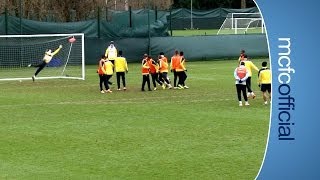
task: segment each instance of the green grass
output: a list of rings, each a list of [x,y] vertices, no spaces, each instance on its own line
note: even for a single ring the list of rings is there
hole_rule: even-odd
[[[188,29],[184,30],[173,30],[172,32],[172,36],[200,36],[213,35],[217,35],[219,29]],[[248,29],[247,33],[246,31],[245,33],[244,30],[238,30],[237,34],[261,34],[261,29],[257,28],[258,29]],[[229,29],[225,29],[220,31],[219,35],[226,34],[235,34],[235,30]],[[170,31],[169,33],[171,33]]]
[[[186,29],[188,30],[173,30],[172,33],[173,36],[194,36],[211,35],[217,35],[217,31],[218,33],[219,29],[192,29],[194,30],[190,29]]]
[[[264,106],[262,98],[256,83],[256,72],[253,77],[253,87],[258,97],[250,102],[250,107],[238,107],[233,76],[233,72],[238,61],[217,61],[189,62],[187,83],[190,89],[184,90],[160,90],[149,92],[140,92],[141,84],[140,64],[129,64],[129,71],[127,75],[128,91],[115,91],[111,94],[100,94],[95,66],[86,66],[86,80],[39,80],[33,83],[32,80],[0,82],[1,89],[0,120],[0,179],[181,179],[253,179],[257,174],[262,161],[266,144],[268,130],[270,106]],[[256,60],[255,64],[259,66],[262,60]],[[115,83],[115,76],[111,79]]]

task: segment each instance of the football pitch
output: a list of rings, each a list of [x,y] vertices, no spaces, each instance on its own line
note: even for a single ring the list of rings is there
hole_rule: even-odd
[[[172,30],[172,36],[208,36],[217,35],[219,29],[187,29],[183,30]],[[257,28],[252,28],[254,29],[248,29],[245,33],[245,30],[243,29],[238,29],[236,34],[240,35],[243,34],[261,34],[261,29]],[[219,35],[231,35],[235,34],[235,30],[233,29],[225,29],[221,31],[220,31]],[[169,31],[169,34],[171,34],[171,31]]]
[[[115,85],[112,86],[113,94],[101,94],[99,90],[98,77],[96,73],[96,65],[86,65],[86,80],[40,80],[33,82],[29,80],[0,82],[1,91],[0,96],[0,179],[183,179],[255,179],[263,159],[269,128],[270,105],[263,105],[262,95],[257,85],[257,72],[253,72],[252,85],[257,97],[249,100],[250,106],[239,107],[234,83],[233,72],[237,64],[236,60],[221,60],[219,61],[203,61],[187,62],[188,78],[186,83],[191,89],[177,90],[164,90],[158,85],[158,90],[141,92],[141,86],[142,76],[140,72],[140,63],[129,63],[129,72],[126,76],[127,80],[127,91],[117,91]],[[261,62],[268,59],[253,59],[254,64],[261,68]],[[110,81],[116,82],[115,75]],[[168,72],[172,81],[172,73]],[[43,72],[49,70],[45,68]]]

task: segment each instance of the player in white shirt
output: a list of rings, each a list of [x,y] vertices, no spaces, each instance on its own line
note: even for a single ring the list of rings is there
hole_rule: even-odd
[[[108,59],[109,60],[114,64],[114,61],[115,59],[118,55],[118,53],[113,41],[111,41],[109,46],[108,47],[105,52],[105,55]]]

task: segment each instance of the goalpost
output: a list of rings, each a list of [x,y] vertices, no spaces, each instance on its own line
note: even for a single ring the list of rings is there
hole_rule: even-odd
[[[264,22],[262,18],[260,13],[229,13],[220,28],[217,34],[237,34],[258,33],[265,33],[265,29]]]
[[[33,67],[28,67],[28,65],[33,64],[33,65],[41,63],[45,54],[48,49],[54,51],[61,45],[64,47],[57,53],[42,71],[38,75],[35,79],[76,79],[85,80],[84,44],[84,33],[77,33],[75,34],[48,34],[26,35],[0,35],[0,81],[15,80],[31,80],[37,68]],[[74,37],[75,41],[70,41],[69,39]]]

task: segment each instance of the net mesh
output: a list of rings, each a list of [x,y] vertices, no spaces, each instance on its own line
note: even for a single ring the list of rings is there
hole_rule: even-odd
[[[217,34],[237,34],[256,33],[262,33],[266,32],[262,29],[264,28],[262,19],[260,13],[229,13],[225,20],[221,26]]]
[[[0,36],[0,80],[5,80],[26,78],[32,76],[36,70],[33,66],[29,67],[27,66],[31,64],[34,65],[40,64],[43,60],[44,54],[48,49],[55,50],[62,44],[63,47],[52,59],[47,65],[47,67],[37,76],[50,78],[55,77],[68,77],[83,78],[83,48],[82,35],[69,35],[53,36],[47,35],[49,36]],[[76,40],[73,44],[68,41],[71,37],[75,37]]]

